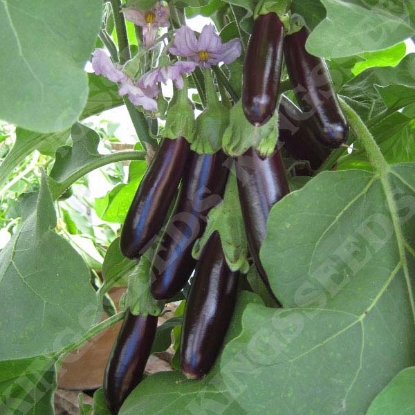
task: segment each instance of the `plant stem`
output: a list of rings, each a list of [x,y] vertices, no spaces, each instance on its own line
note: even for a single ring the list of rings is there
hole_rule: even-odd
[[[92,327],[88,332],[79,339],[73,342],[54,354],[54,357],[58,357],[67,354],[72,351],[80,348],[89,340],[103,331],[112,326],[123,319],[125,314],[125,310],[114,315]]]
[[[105,30],[101,30],[99,34],[99,37],[104,44],[108,50],[112,59],[116,62],[119,60],[117,48],[115,44],[112,39]]]
[[[203,106],[206,107],[206,93],[204,89],[204,79],[203,74],[200,68],[196,67],[195,71],[191,74],[192,77],[194,82]]]
[[[236,92],[235,92],[226,76],[223,72],[220,67],[216,66],[212,66],[212,68],[217,78],[218,82],[219,83],[223,85],[228,92],[234,102],[236,103],[239,99],[240,98]]]
[[[217,106],[219,103],[219,101],[215,88],[211,71],[209,68],[205,68],[204,72],[205,88],[206,98],[207,102],[207,106],[210,107]]]
[[[367,153],[370,162],[376,172],[381,174],[389,170],[389,166],[382,154],[377,144],[369,130],[355,111],[339,96],[339,100],[343,111],[350,125],[351,129],[355,132],[356,136],[360,139]]]
[[[111,163],[128,160],[145,160],[146,153],[139,151],[120,151],[107,155],[103,155],[97,158],[80,169],[61,182],[54,182],[51,187],[51,191],[53,200],[55,200],[69,187],[76,181],[88,173],[96,169],[104,166]]]
[[[147,121],[143,113],[138,110],[129,100],[127,97],[124,97],[124,102],[126,106],[135,129],[137,134],[138,139],[142,145],[145,150],[147,150],[146,145],[156,149],[158,145],[157,141],[151,136],[149,126]]]
[[[124,16],[121,12],[121,4],[120,0],[110,0],[113,12],[113,15],[118,42],[119,56],[119,60],[120,64],[123,64],[131,58],[126,27],[125,22]]]
[[[4,186],[0,189],[0,195],[4,194],[19,181],[22,179],[29,173],[36,168],[37,163],[39,159],[40,153],[36,150],[33,154],[32,159],[29,164],[25,169],[15,176]]]

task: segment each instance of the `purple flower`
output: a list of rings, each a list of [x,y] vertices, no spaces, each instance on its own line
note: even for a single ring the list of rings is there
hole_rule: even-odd
[[[102,75],[110,80],[119,84],[119,95],[121,96],[128,95],[129,100],[135,105],[140,105],[145,109],[151,111],[157,111],[157,101],[154,99],[159,92],[158,88],[153,87],[143,88],[139,87],[137,84],[112,62],[110,58],[103,49],[96,49],[93,54],[92,59],[92,66],[96,75]]]
[[[173,44],[169,49],[169,52],[178,56],[186,57],[195,62],[200,66],[208,68],[221,62],[228,64],[232,62],[241,55],[241,45],[239,40],[235,39],[223,44],[220,38],[215,31],[214,26],[210,24],[204,26],[198,39],[192,30],[187,26],[183,26],[176,31],[175,38]]]
[[[161,2],[157,2],[150,10],[141,10],[134,6],[126,7],[121,10],[123,12],[126,19],[143,28],[143,37],[144,45],[148,47],[152,46],[156,41],[158,29],[161,27],[169,27],[169,7],[161,5]]]
[[[122,82],[128,76],[121,71],[121,70],[116,67],[107,54],[104,49],[95,49],[92,56],[92,65],[94,72],[98,75],[102,75],[109,79],[110,81],[115,82]]]
[[[159,82],[166,84],[168,80],[174,81],[177,88],[182,90],[183,86],[183,79],[182,74],[185,73],[187,74],[192,72],[196,68],[197,64],[195,62],[185,61],[178,61],[170,65],[164,66],[146,73],[139,79],[138,84],[142,87],[146,88],[153,87]]]

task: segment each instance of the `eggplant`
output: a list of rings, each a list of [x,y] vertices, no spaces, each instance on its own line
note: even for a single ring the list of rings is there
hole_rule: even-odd
[[[158,149],[145,175],[141,181],[128,212],[121,232],[120,243],[121,252],[126,257],[132,259],[138,259],[151,243],[161,228],[182,176],[190,151],[190,145],[185,138],[181,137],[173,140],[165,138]]]
[[[232,272],[226,262],[219,234],[216,230],[210,237],[202,251],[200,259],[197,264],[186,305],[181,335],[180,352],[180,364],[182,372],[189,378],[196,379],[201,379],[210,371],[218,356],[231,321],[236,302],[238,289],[239,272]]]
[[[206,226],[208,211],[222,201],[229,168],[224,165],[227,156],[221,151],[211,154],[199,154],[192,152],[185,172],[183,176],[181,188],[175,209],[167,224],[166,229],[158,246],[152,263],[151,292],[155,299],[164,300],[171,298],[183,288],[193,272],[196,262],[192,255],[192,250],[194,243],[202,234]]]
[[[278,110],[279,130],[278,140],[282,143],[287,151],[294,159],[308,161],[312,170],[317,170],[332,152],[332,148],[325,146],[318,140],[314,131],[309,125],[307,118],[309,117],[301,111],[290,99],[283,95],[280,101]]]
[[[266,226],[268,217],[271,207],[289,193],[289,186],[282,157],[280,151],[277,147],[272,155],[266,158],[262,158],[255,149],[250,148],[242,155],[236,158],[235,167],[237,179],[239,197],[241,205],[243,218],[247,237],[248,246],[254,262],[259,274],[270,293],[276,299],[274,294],[271,289],[268,278],[261,264],[259,254],[261,246],[265,238],[267,230]]]
[[[254,23],[252,34],[249,41],[245,57],[243,69],[242,90],[242,104],[244,113],[248,121],[252,124],[258,126],[265,124],[272,116],[276,108],[278,97],[278,89],[280,80],[283,56],[284,27],[277,14],[270,12],[270,13],[258,16]]]
[[[318,139],[325,145],[335,148],[346,142],[348,136],[349,128],[348,124],[342,111],[332,84],[329,72],[324,59],[309,54],[306,50],[305,45],[309,35],[309,31],[305,25],[298,31],[285,37],[284,42],[284,53],[285,61],[289,78],[294,88],[293,90],[301,110],[309,115],[309,121],[310,125],[314,130]]]
[[[103,386],[104,399],[111,413],[116,415],[124,401],[133,389],[138,385],[142,378],[147,361],[149,357],[156,332],[158,317],[150,315],[145,316],[139,315],[133,315],[128,309],[126,315],[116,341],[115,341],[106,366],[104,375]]]

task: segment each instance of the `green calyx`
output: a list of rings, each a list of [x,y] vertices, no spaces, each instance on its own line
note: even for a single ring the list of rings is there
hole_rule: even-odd
[[[260,0],[254,10],[254,20],[260,15],[268,14],[272,12],[277,14],[281,20],[290,13],[291,4],[291,0]]]
[[[286,35],[290,35],[295,33],[299,31],[304,25],[305,27],[305,22],[304,18],[300,15],[296,13],[295,13],[290,16],[289,24],[289,28],[287,31]]]
[[[202,237],[197,240],[193,248],[192,254],[194,258],[198,259],[206,243],[213,232],[218,231],[222,242],[222,246],[228,266],[233,271],[241,271],[244,275],[249,271],[248,252],[245,230],[238,193],[237,181],[234,169],[232,169],[225,190],[224,200],[210,211],[209,218],[206,229]]]
[[[200,154],[212,154],[218,151],[222,146],[222,136],[229,122],[229,108],[225,107],[219,100],[215,88],[212,76],[210,69],[206,69],[204,73],[205,79],[205,85],[207,105],[203,112],[198,117],[196,120],[196,124],[195,137],[191,145],[192,150]]]
[[[139,262],[132,270],[128,278],[128,288],[126,293],[120,302],[122,309],[127,309],[129,308],[132,314],[145,316],[150,315],[157,316],[161,314],[164,306],[163,302],[161,302],[153,298],[150,291],[151,267],[151,261],[149,258],[150,254],[147,253],[142,256]]]
[[[188,89],[187,78],[183,77],[184,81],[183,88],[180,90],[176,88],[174,90],[174,94],[168,108],[165,127],[164,136],[171,139],[174,139],[178,137],[185,137],[187,141],[192,142],[195,134],[195,121],[193,108],[188,98]]]
[[[267,157],[274,151],[278,137],[278,125],[277,112],[275,112],[272,118],[265,124],[259,127],[253,126],[246,118],[243,112],[242,103],[240,99],[230,111],[230,119],[229,124],[224,133],[222,146],[225,153],[233,157],[240,156],[252,146],[259,152],[262,157]]]

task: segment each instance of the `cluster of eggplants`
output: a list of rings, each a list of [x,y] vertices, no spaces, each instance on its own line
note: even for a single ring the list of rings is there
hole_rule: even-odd
[[[278,91],[282,66],[284,59],[288,75],[293,87],[293,91],[301,110],[304,114],[314,137],[324,145],[330,148],[337,148],[346,141],[349,128],[341,109],[324,59],[309,54],[306,50],[305,45],[309,35],[308,28],[304,26],[298,31],[285,37],[283,25],[275,12],[259,15],[255,21],[245,57],[243,72],[242,101],[245,117],[254,125],[261,126],[269,120],[276,109],[279,97]]]
[[[229,170],[224,152],[219,151],[214,154],[198,154],[190,150],[188,142],[180,137],[174,140],[167,139],[163,140],[138,188],[126,217],[120,239],[120,247],[124,256],[138,260],[155,241],[164,223],[165,225],[152,262],[150,291],[155,299],[168,300],[181,291],[195,269],[194,283],[188,297],[188,303],[181,343],[183,372],[193,378],[203,377],[209,370],[218,354],[231,318],[237,291],[237,274],[231,272],[226,262],[218,235],[210,238],[199,262],[194,259],[191,253],[194,244],[206,228],[208,211],[222,201]],[[116,415],[127,396],[141,381],[157,328],[157,317],[150,315],[134,315],[127,309],[125,319],[107,362],[103,385],[104,397],[110,412]],[[169,212],[181,181],[175,204],[169,216]],[[215,341],[209,341],[212,332],[216,332]],[[193,351],[197,356],[196,361],[192,356]]]
[[[190,155],[182,180],[181,189],[175,209],[166,226],[152,263],[151,290],[153,297],[159,300],[166,300],[171,298],[181,290],[189,279],[196,265],[196,261],[192,256],[192,250],[194,243],[205,231],[208,211],[222,201],[225,186],[229,170],[225,163],[226,156],[221,150],[213,154],[198,154],[194,152]]]

